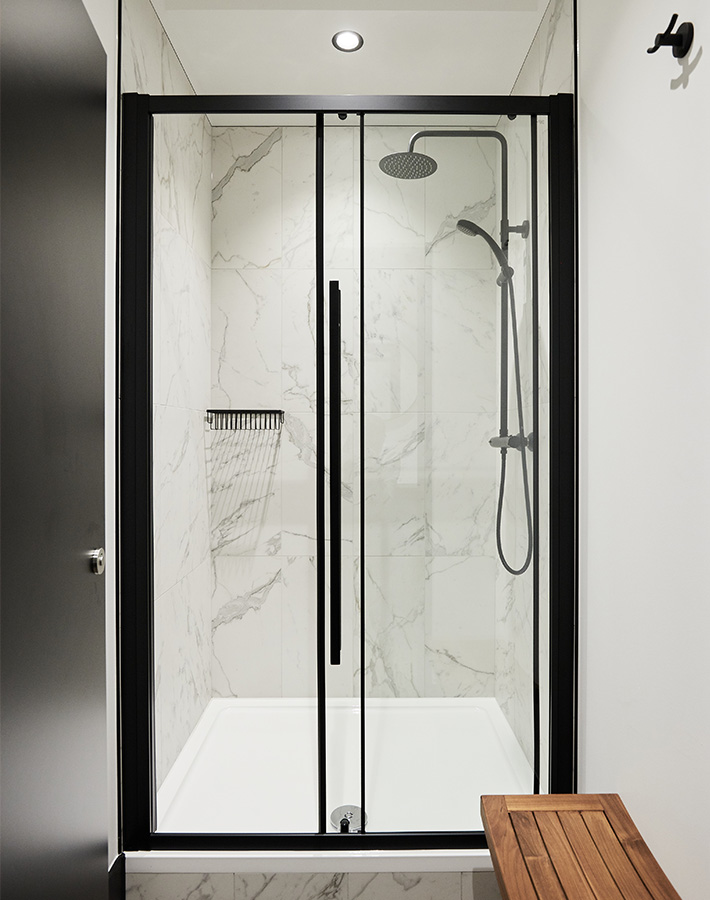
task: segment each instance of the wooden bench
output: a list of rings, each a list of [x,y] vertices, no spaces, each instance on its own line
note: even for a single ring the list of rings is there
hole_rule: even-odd
[[[492,859],[503,900],[681,900],[645,843],[617,794],[544,795],[484,796],[481,800],[482,819]]]

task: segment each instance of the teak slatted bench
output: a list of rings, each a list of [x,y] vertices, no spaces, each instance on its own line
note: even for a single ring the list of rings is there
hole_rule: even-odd
[[[488,844],[503,900],[680,900],[679,896],[645,843],[617,794],[528,795],[486,796],[481,798],[481,811]]]

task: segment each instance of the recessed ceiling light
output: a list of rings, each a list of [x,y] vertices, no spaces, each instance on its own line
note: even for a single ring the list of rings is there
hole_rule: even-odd
[[[332,38],[332,42],[336,49],[346,52],[352,52],[361,48],[364,42],[363,38],[359,33],[348,30],[337,32]]]

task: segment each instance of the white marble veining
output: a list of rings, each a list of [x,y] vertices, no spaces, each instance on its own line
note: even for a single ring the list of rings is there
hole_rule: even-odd
[[[412,865],[410,858],[377,863],[366,856],[362,858],[364,872],[308,873],[284,871],[259,873],[243,872],[243,861],[231,863],[237,872],[183,874],[162,872],[152,873],[130,872],[127,877],[127,900],[255,900],[265,895],[283,900],[355,900],[385,900],[414,897],[418,900],[501,900],[494,871],[423,871],[422,867],[440,860],[418,853],[416,871],[384,871],[383,866]],[[463,865],[482,862],[490,866],[489,860],[479,861],[477,857],[466,855]],[[338,868],[338,861],[326,860],[328,865]],[[314,867],[312,856],[306,864]],[[289,864],[296,869],[295,860],[289,860]],[[377,872],[368,871],[377,864]]]
[[[214,268],[241,269],[282,268],[283,230],[282,128],[238,128],[215,128],[213,135],[213,189],[212,256]]]
[[[191,246],[177,230],[158,213],[154,221],[153,242],[154,286],[153,295],[153,399],[155,404],[193,410],[203,410],[210,393],[209,369],[210,349],[210,267],[201,257],[193,252]]]
[[[208,218],[211,194],[211,160],[212,144],[211,127],[205,115],[158,115],[154,120],[154,208],[186,242],[200,259],[209,265],[211,257],[211,238]]]
[[[550,0],[547,9],[513,88],[512,94],[545,96],[563,92],[571,93],[574,89],[574,55],[575,51],[574,28],[574,9],[573,0]]]
[[[326,874],[239,874],[235,876],[235,900],[309,900],[348,900],[347,876],[342,873]]]
[[[162,94],[188,94],[193,92],[190,82],[151,3],[147,0],[122,0],[121,88],[123,92]]]

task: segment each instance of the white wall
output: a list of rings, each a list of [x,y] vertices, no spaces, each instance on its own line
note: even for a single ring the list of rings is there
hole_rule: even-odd
[[[578,0],[580,116],[581,378],[581,791],[619,791],[649,844],[684,900],[705,900],[710,894],[710,841],[705,812],[710,804],[710,608],[707,563],[710,540],[710,477],[708,467],[710,388],[710,271],[708,267],[710,188],[710,58],[710,8],[705,0],[688,0],[678,7],[681,19],[694,21],[697,39],[683,66],[665,49],[652,56],[645,52],[657,32],[665,30],[675,6],[655,0]]]

